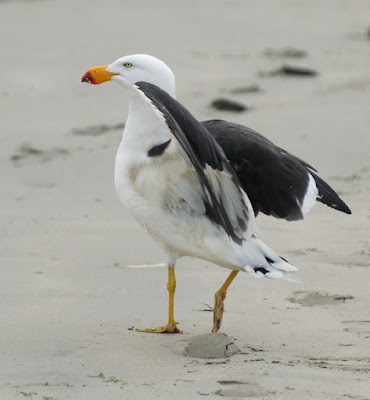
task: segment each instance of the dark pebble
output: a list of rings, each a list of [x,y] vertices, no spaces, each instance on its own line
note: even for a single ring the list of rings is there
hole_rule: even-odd
[[[281,74],[290,75],[310,76],[314,76],[318,75],[318,72],[312,69],[300,67],[285,65],[283,67],[282,65],[280,72]]]
[[[299,67],[290,65],[283,65],[283,66],[276,70],[275,70],[268,72],[262,72],[261,71],[260,76],[275,76],[277,75],[290,76],[313,77],[318,75],[318,72],[315,70],[303,67]]]
[[[246,111],[248,108],[244,104],[231,100],[224,98],[218,98],[214,100],[213,100],[211,104],[212,107],[218,110],[239,112]]]

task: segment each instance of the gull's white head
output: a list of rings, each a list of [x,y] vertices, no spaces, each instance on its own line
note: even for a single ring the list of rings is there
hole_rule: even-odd
[[[121,57],[111,64],[105,66],[92,68],[85,73],[82,78],[82,82],[94,84],[100,84],[111,80],[117,82],[126,88],[131,88],[136,82],[143,81],[153,84],[164,90],[175,98],[175,78],[173,73],[169,67],[162,61],[152,56],[143,54],[139,54]]]

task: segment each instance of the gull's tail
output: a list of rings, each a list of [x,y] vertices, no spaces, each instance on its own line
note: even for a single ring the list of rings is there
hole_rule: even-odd
[[[257,278],[265,276],[269,278],[281,278],[295,282],[299,282],[299,280],[295,274],[297,268],[281,257],[276,254],[275,251],[270,248],[256,237],[253,235],[251,239],[246,246],[245,253],[247,262],[243,267],[246,272],[248,272]]]

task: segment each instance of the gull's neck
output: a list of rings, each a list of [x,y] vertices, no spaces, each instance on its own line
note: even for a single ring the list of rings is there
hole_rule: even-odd
[[[130,89],[129,111],[123,135],[123,140],[126,144],[140,152],[146,153],[147,150],[154,145],[164,142],[170,138],[168,128],[161,113],[142,92],[133,86]]]

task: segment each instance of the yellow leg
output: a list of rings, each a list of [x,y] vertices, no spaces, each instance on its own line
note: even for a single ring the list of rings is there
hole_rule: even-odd
[[[163,327],[154,327],[147,329],[138,329],[139,332],[156,333],[182,333],[182,331],[177,327],[177,323],[174,319],[174,311],[173,313],[174,305],[174,296],[176,287],[176,283],[174,267],[173,265],[168,265],[168,278],[167,287],[169,294],[169,303],[168,320],[167,324]]]
[[[214,314],[214,319],[212,332],[218,332],[221,326],[224,309],[224,301],[226,297],[227,290],[230,285],[238,273],[240,271],[234,270],[233,270],[219,290],[215,293]]]

